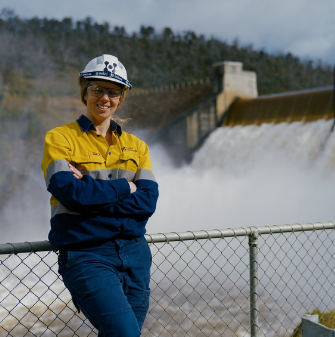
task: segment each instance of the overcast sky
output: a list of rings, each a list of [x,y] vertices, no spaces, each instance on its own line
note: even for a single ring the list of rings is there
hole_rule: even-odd
[[[0,9],[7,7],[13,9],[20,18],[42,17],[61,19],[65,17],[71,17],[75,20],[80,20],[90,16],[96,21],[100,23],[107,21],[112,25],[124,26],[128,33],[138,31],[141,25],[152,26],[158,31],[165,27],[169,27],[175,32],[182,32],[186,30],[191,30],[208,37],[212,36],[230,42],[237,37],[242,44],[252,44],[255,49],[263,49],[269,53],[290,52],[303,58],[319,59],[331,65],[335,65],[335,0],[207,0],[97,0],[58,0],[54,1],[40,0],[0,0]]]

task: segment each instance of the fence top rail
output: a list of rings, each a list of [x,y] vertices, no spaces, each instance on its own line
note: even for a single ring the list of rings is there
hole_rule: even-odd
[[[319,230],[335,229],[335,222],[327,222],[323,223],[300,224],[275,226],[251,227],[218,230],[220,229],[209,230],[178,232],[167,233],[147,234],[145,236],[148,243],[153,243],[192,240],[210,239],[243,236],[250,236],[256,234],[260,235],[273,234],[277,234],[291,232],[314,231]],[[12,243],[0,244],[0,255],[5,254],[32,253],[33,252],[52,251],[54,249],[48,240],[44,241]]]
[[[216,229],[212,230],[192,231],[185,232],[167,233],[150,234],[146,234],[146,238],[149,243],[164,242],[205,239],[220,238],[240,236],[249,236],[255,233],[259,235],[272,234],[292,232],[309,231],[332,229],[335,229],[335,222],[326,222],[324,223],[298,224],[290,225],[272,226],[254,227],[250,227],[231,229],[226,229],[222,230]]]
[[[46,251],[50,251],[54,250],[54,249],[48,240],[44,241],[28,242],[12,243],[0,244],[0,255],[3,254],[11,254],[26,253],[37,252]]]

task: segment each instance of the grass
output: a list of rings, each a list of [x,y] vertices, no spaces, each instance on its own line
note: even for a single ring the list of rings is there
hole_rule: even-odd
[[[328,328],[333,329],[335,329],[335,310],[333,309],[328,312],[322,312],[318,309],[314,309],[311,313],[306,313],[309,315],[318,315],[319,319],[319,324],[323,325]],[[292,337],[301,337],[302,335],[302,323],[300,323],[296,328],[291,336]]]
[[[322,312],[318,309],[314,309],[316,310],[313,310],[312,315],[316,315],[316,313],[319,317],[319,324],[321,324],[331,329],[335,329],[335,310],[331,310],[328,312]]]

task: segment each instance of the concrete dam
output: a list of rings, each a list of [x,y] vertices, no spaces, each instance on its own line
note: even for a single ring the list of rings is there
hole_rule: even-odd
[[[195,105],[188,105],[188,110],[184,110],[177,116],[167,113],[161,116],[170,122],[147,140],[149,144],[161,143],[172,158],[177,166],[191,162],[194,154],[200,149],[207,137],[219,127],[228,127],[269,124],[292,123],[298,122],[302,124],[314,122],[320,120],[326,121],[334,120],[334,100],[335,94],[334,87],[330,86],[262,96],[258,96],[256,72],[243,71],[243,64],[239,62],[220,62],[213,65],[214,73],[212,83],[188,89],[195,92],[199,88],[204,95],[199,102],[200,95],[196,96]],[[181,93],[180,89],[170,93],[174,97]],[[169,98],[169,94],[164,95]],[[192,102],[192,97],[188,100]]]
[[[257,98],[245,99],[236,99],[232,104],[226,113],[223,126],[247,125],[254,124],[259,125],[263,123],[273,123],[275,124],[284,122],[289,123],[298,121],[306,123],[315,121],[319,119],[326,119],[324,120],[334,119],[334,88],[331,86],[328,87],[307,90],[263,96]]]
[[[270,96],[257,97],[255,77],[250,71],[245,77],[250,86],[236,86],[245,89],[239,96],[227,88],[234,89],[234,81],[220,81],[226,89],[213,93],[193,107],[181,118],[173,122],[157,139],[171,139],[167,147],[161,147],[158,142],[150,147],[155,172],[160,185],[160,196],[159,205],[147,228],[148,233],[180,232],[256,226],[266,226],[334,220],[333,189],[335,182],[335,133],[332,132],[334,107],[331,87]],[[154,336],[150,331],[161,331],[163,326],[168,331],[166,335],[185,327],[184,320],[188,320],[190,335],[199,335],[200,325],[202,335],[248,336],[248,269],[245,261],[246,241],[223,241],[213,253],[213,239],[206,243],[196,241],[192,244],[181,242],[175,245],[171,243],[154,246],[156,275],[152,276],[153,286],[160,285],[153,293],[152,312],[147,321],[145,336]],[[6,336],[8,330],[15,328],[16,335],[26,335],[30,322],[38,316],[43,318],[31,327],[37,336],[46,331],[64,331],[64,320],[68,327],[68,337],[78,333],[78,317],[68,323],[73,311],[67,304],[71,299],[64,292],[56,273],[52,272],[46,277],[40,269],[27,277],[26,265],[28,261],[40,268],[44,266],[39,257],[32,254],[24,259],[23,268],[15,273],[24,281],[16,286],[17,280],[2,263],[2,273],[6,278],[0,293],[5,300],[4,307],[9,308],[11,315],[4,311],[0,336]],[[280,261],[284,261],[289,247],[298,255],[301,243],[293,236],[289,238],[276,238],[272,235],[263,240],[262,256],[267,257],[273,245],[277,261],[268,261],[277,271],[274,277],[266,275],[267,263],[263,258],[260,271],[260,314],[261,336],[290,336],[299,323],[300,317],[310,307],[324,308],[322,298],[334,298],[334,289],[316,289],[313,277],[305,277],[303,298],[299,293],[299,301],[293,296],[296,284],[291,264],[288,268],[289,273],[280,273]],[[48,201],[43,192],[38,199],[36,182],[32,179],[31,184],[17,191],[19,195],[11,200],[2,219],[3,223],[20,223],[35,230],[30,233],[35,241],[38,234],[44,239],[48,230],[49,215],[39,211],[36,220],[36,204],[40,203],[43,209],[49,210]],[[177,168],[170,163],[165,151],[177,152],[176,148],[193,152],[188,164]],[[177,265],[176,269],[181,275],[171,287],[167,276],[162,282],[161,275],[177,277],[177,272],[172,273],[161,263],[165,258],[156,253],[166,250],[166,259]],[[326,234],[312,233],[320,240],[314,248],[327,258],[322,243],[326,241]],[[298,271],[315,262],[314,255],[306,256],[302,249],[303,264],[298,264]],[[212,286],[212,280],[206,281],[206,277],[215,275],[218,265],[223,273],[216,279],[223,283]],[[22,306],[17,305],[17,297],[7,295],[12,284],[16,285],[13,291],[23,295]],[[185,271],[184,261],[188,254],[194,254],[194,262],[188,263],[192,270]],[[33,294],[26,296],[27,288],[25,281],[43,300],[37,302]],[[318,276],[320,284],[329,283],[329,275],[322,274]],[[224,64],[233,73],[239,68],[239,64]],[[205,256],[222,261],[222,265],[210,264]],[[84,324],[81,331],[82,335],[88,335],[92,329]],[[25,195],[25,207],[17,208],[17,201]],[[209,292],[197,287],[200,279],[208,283],[199,284],[208,287]],[[53,265],[55,256],[51,254],[43,258]],[[45,280],[52,286],[52,292],[46,292]],[[164,308],[174,319],[160,315]],[[310,300],[310,293],[320,294],[319,298]],[[185,279],[194,274],[194,278],[185,286]],[[36,282],[36,275],[43,275],[43,282]],[[175,248],[178,254],[171,256],[171,247]],[[17,324],[16,317],[22,317],[22,325]],[[306,248],[308,243],[304,234],[302,241]],[[200,270],[198,264],[200,260],[206,268]],[[245,78],[237,72],[232,78]],[[162,288],[165,281],[164,288],[167,296],[162,297]],[[284,296],[279,298],[278,284],[283,287],[279,290]],[[55,301],[55,291],[62,299]],[[55,320],[55,313],[60,313],[60,320]],[[36,230],[37,222],[44,233]],[[203,299],[199,302],[198,295],[203,292]],[[199,305],[204,305],[204,310],[199,312]],[[206,248],[199,253],[199,246]],[[278,253],[276,247],[281,247],[282,251]],[[32,187],[36,193],[31,197]],[[154,308],[159,304],[157,313]],[[19,240],[28,240],[26,236]],[[198,291],[192,293],[192,287]]]

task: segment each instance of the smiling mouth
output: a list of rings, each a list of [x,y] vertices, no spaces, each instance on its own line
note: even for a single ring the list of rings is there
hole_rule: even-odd
[[[102,110],[105,110],[109,109],[109,106],[101,105],[97,105],[98,108]]]

